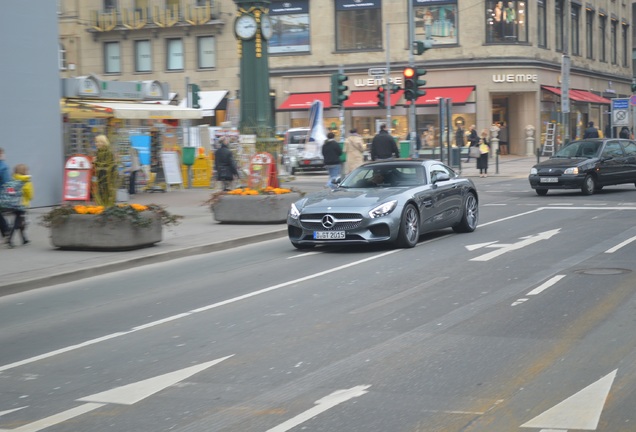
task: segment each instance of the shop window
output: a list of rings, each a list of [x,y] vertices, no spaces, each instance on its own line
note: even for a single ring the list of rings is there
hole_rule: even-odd
[[[537,0],[537,18],[538,46],[543,48],[547,48],[547,16],[545,4],[545,0]]]
[[[167,62],[166,67],[168,71],[180,71],[184,69],[184,58],[183,43],[182,39],[178,38],[179,39],[167,39],[167,48],[166,52],[167,58]]]
[[[505,44],[528,43],[528,31],[527,22],[528,14],[526,1],[498,1],[488,0],[486,3],[486,41],[490,43]]]
[[[425,6],[419,6],[420,2],[413,0],[414,6],[413,13],[415,24],[415,30],[416,40],[430,39],[434,45],[454,44],[458,44],[458,20],[457,1],[441,2],[435,2],[435,5]]]
[[[152,63],[151,42],[148,40],[138,40],[134,42],[135,52],[135,72],[152,72]]]
[[[63,70],[61,71],[67,70],[66,50],[64,45],[60,43],[59,45],[58,52],[58,64],[59,70]]]
[[[571,48],[572,55],[580,56],[580,31],[579,27],[580,23],[580,16],[581,6],[573,3],[571,5],[571,36],[572,50]]]
[[[120,42],[104,42],[104,72],[110,74],[121,73],[121,65]]]
[[[594,53],[594,11],[587,8],[586,13],[586,57],[589,59],[593,59]]]
[[[308,0],[298,0],[293,2],[285,1],[272,1],[270,5],[270,15],[272,22],[273,33],[268,42],[268,54],[281,54],[308,53],[310,50],[310,39],[309,4]]]
[[[381,0],[371,0],[363,2],[355,0],[336,0],[335,4],[336,8],[336,51],[357,51],[378,50],[382,48],[382,37]]]
[[[607,19],[605,15],[599,15],[599,35],[598,39],[600,43],[599,52],[600,57],[600,61],[607,62],[606,41],[605,39],[606,35],[606,27]]]
[[[555,49],[558,51],[564,51],[565,44],[564,25],[564,0],[555,0],[555,14],[554,18],[555,38]]]
[[[215,38],[211,36],[202,36],[197,39],[198,49],[198,69],[212,69],[216,67],[215,55],[216,47]]]

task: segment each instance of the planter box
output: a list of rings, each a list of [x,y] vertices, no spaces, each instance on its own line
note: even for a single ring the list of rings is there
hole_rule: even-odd
[[[287,215],[291,204],[300,199],[302,194],[293,192],[291,193],[276,195],[222,195],[216,203],[211,206],[214,220],[226,223],[284,223],[287,219]]]
[[[64,223],[50,227],[51,241],[56,248],[71,250],[115,251],[132,250],[151,246],[162,240],[162,225],[160,217],[151,213],[143,215],[152,218],[151,226],[139,227],[133,225],[131,221],[115,219],[102,224],[99,216],[86,214],[70,214]]]

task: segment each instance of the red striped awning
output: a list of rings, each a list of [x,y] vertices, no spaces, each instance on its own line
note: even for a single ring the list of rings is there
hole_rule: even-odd
[[[611,101],[608,99],[587,91],[574,89],[569,89],[569,96],[571,100],[579,102],[583,102],[601,104],[611,105]],[[546,86],[542,86],[542,89],[544,89],[560,96],[561,94],[561,88],[557,87]]]
[[[290,94],[288,98],[278,107],[278,111],[285,111],[308,110],[310,109],[311,105],[315,100],[319,100],[323,102],[323,109],[331,109],[331,97],[330,92],[313,92],[311,93],[298,93]]]
[[[344,107],[350,109],[374,108],[378,108],[378,99],[377,97],[378,93],[377,89],[372,91],[354,91],[349,94],[349,99],[344,102]],[[400,90],[390,96],[392,106],[395,106],[402,96],[404,91]]]
[[[475,88],[474,86],[465,86],[461,87],[449,87],[425,88],[426,94],[418,98],[415,104],[419,106],[428,105],[438,105],[438,99],[443,98],[451,99],[453,105],[461,104],[465,104],[468,99]]]

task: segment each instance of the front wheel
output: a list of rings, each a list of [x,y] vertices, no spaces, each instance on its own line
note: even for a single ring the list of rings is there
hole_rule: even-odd
[[[581,188],[583,194],[586,195],[592,195],[596,189],[596,182],[595,178],[591,175],[588,174],[585,178],[583,184]]]
[[[463,233],[472,232],[476,229],[478,221],[478,215],[479,215],[477,198],[471,191],[466,197],[464,204],[462,218],[460,222],[456,225],[452,227],[455,232],[459,233]]]
[[[412,204],[408,204],[404,210],[401,218],[397,241],[397,246],[403,248],[413,248],[417,243],[419,239],[419,214],[416,208]]]

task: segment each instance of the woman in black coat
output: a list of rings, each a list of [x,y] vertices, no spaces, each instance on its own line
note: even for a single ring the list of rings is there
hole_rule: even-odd
[[[481,134],[481,139],[479,143],[480,156],[477,159],[477,164],[476,168],[480,170],[480,177],[487,177],[488,163],[489,156],[490,146],[488,139],[488,130],[484,129]]]
[[[217,180],[222,181],[224,191],[228,191],[229,187],[235,176],[238,177],[238,171],[233,156],[232,151],[228,148],[225,137],[221,141],[221,146],[215,153],[214,168],[217,176]]]

